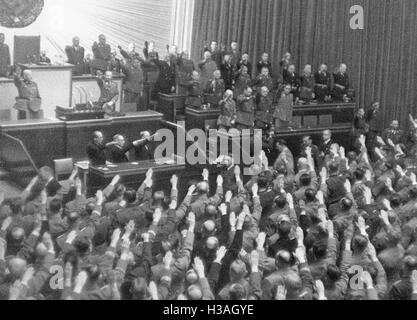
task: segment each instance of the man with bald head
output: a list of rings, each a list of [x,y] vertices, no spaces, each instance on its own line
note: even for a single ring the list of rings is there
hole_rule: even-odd
[[[14,107],[18,112],[18,120],[33,119],[39,119],[41,116],[41,109],[42,99],[41,99],[37,83],[33,81],[32,72],[29,70],[23,70],[23,79],[20,75],[20,68],[17,68],[16,73],[14,77],[14,83],[18,90],[18,96],[16,99],[16,103]]]
[[[84,66],[85,50],[84,48],[80,46],[80,38],[76,35],[72,40],[72,46],[66,46],[65,50],[68,60],[66,61],[70,64],[74,65],[73,71],[73,75],[75,76],[79,76],[83,74],[84,72]]]

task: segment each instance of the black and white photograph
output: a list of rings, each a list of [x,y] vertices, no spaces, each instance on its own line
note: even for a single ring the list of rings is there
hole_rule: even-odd
[[[145,301],[139,307],[155,319],[227,318],[260,319],[263,311],[270,317],[288,301],[298,301],[294,308],[306,301],[368,301],[417,300],[417,0],[0,0],[0,300],[72,301],[76,300]]]

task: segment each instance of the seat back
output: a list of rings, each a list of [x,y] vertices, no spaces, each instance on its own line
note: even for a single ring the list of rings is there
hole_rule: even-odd
[[[60,178],[65,176],[67,177],[72,173],[74,164],[72,158],[67,158],[69,159],[60,159],[54,160],[55,179],[60,182]]]

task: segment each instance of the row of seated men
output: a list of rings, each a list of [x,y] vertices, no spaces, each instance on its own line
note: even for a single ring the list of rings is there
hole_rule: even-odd
[[[88,144],[86,148],[86,152],[91,165],[94,166],[104,166],[110,164],[114,164],[127,163],[133,159],[129,156],[130,151],[134,151],[134,157],[135,161],[145,161],[154,159],[154,152],[152,146],[153,136],[147,131],[140,133],[140,139],[132,142],[128,142],[123,135],[118,134],[113,137],[113,141],[108,143],[104,143],[105,138],[102,132],[97,131],[93,133],[92,139]]]
[[[308,103],[313,100],[317,100],[321,103],[325,102],[338,101],[348,102],[354,99],[355,92],[351,85],[346,64],[341,64],[335,73],[329,72],[327,64],[321,64],[317,72],[313,74],[312,66],[308,64],[305,66],[301,75],[296,72],[296,66],[292,62],[290,53],[285,54],[280,63],[281,70],[278,75],[274,75],[268,53],[264,53],[261,59],[256,66],[256,77],[251,77],[255,74],[248,53],[241,55],[236,42],[233,42],[230,51],[220,51],[217,47],[217,42],[213,41],[210,47],[205,49],[203,59],[198,65],[198,67],[203,85],[213,79],[212,74],[214,71],[219,70],[224,83],[225,90],[231,89],[241,91],[247,86],[251,86],[255,85],[260,86],[266,85],[270,91],[286,84],[290,84],[292,88],[291,92],[295,99]]]

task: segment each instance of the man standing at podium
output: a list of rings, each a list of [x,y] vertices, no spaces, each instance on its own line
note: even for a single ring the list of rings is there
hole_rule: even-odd
[[[4,33],[0,33],[0,77],[7,77],[9,74],[9,70],[11,65],[11,61],[10,52],[8,45],[4,43],[5,41],[5,37]]]
[[[100,89],[100,97],[98,102],[100,107],[102,107],[106,113],[110,113],[115,112],[116,102],[118,101],[120,92],[117,83],[112,80],[113,75],[111,71],[106,71],[104,78],[98,70],[98,75],[97,82]]]
[[[37,84],[33,81],[32,76],[32,72],[29,70],[25,70],[23,73],[23,78],[20,77],[20,68],[18,67],[15,74],[14,79],[14,83],[18,90],[18,96],[16,99],[16,103],[14,107],[18,112],[18,120],[33,119],[37,119],[41,118],[41,107],[42,101],[39,92]]]
[[[73,45],[71,46],[67,46],[65,49],[66,54],[68,59],[68,63],[73,64],[74,66],[73,71],[73,75],[75,76],[79,76],[83,74],[84,72],[84,60],[85,50],[84,48],[80,46],[80,38],[78,37],[74,37],[72,41]]]

